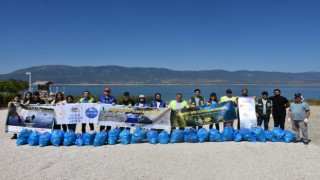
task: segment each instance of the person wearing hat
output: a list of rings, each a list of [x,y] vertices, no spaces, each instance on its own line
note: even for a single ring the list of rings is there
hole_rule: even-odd
[[[40,93],[37,91],[36,90],[33,94],[33,103],[31,104],[45,104],[45,101],[40,98]]]
[[[105,88],[104,91],[104,95],[100,97],[99,103],[109,104],[116,105],[117,103],[117,102],[116,98],[115,98],[109,94],[111,94],[111,89],[109,88]],[[106,126],[101,125],[100,128],[100,132],[103,131],[107,130],[107,131],[111,129],[111,126],[107,126],[107,128],[106,130]]]
[[[281,93],[280,89],[274,89],[274,96],[269,97],[270,101],[271,99],[273,104],[272,109],[272,115],[274,122],[274,127],[280,127],[283,131],[285,128],[286,110],[290,105],[288,99],[282,96],[281,97]]]
[[[300,140],[300,130],[302,133],[302,142],[307,146],[310,140],[308,138],[308,121],[310,114],[310,110],[309,106],[306,102],[302,101],[302,98],[301,93],[295,93],[294,96],[294,102],[290,105],[288,115],[288,122],[292,123],[292,129],[296,139],[295,140],[294,142],[299,142]]]
[[[268,124],[270,119],[270,117],[272,113],[272,100],[268,99],[268,93],[267,91],[263,91],[262,94],[262,98],[259,98],[256,104],[256,106],[257,122],[258,126],[261,126],[262,124],[262,120],[264,123],[264,130],[268,130],[269,128]]]
[[[123,97],[123,101],[122,99],[121,105],[126,106],[128,106],[128,108],[132,108],[130,107],[134,106],[134,102],[131,98],[130,100],[130,96],[129,92],[124,92]]]
[[[146,103],[145,98],[145,96],[143,95],[139,95],[139,99],[138,102],[135,103],[135,106],[138,107],[149,107],[150,106],[149,103]]]
[[[87,90],[86,89],[83,93],[83,99],[82,97],[79,101],[79,103],[94,103],[96,102],[94,98],[92,97],[90,97],[90,92]],[[86,133],[86,123],[82,123],[82,133]],[[89,123],[90,129],[92,132],[94,129],[94,125],[93,123]]]

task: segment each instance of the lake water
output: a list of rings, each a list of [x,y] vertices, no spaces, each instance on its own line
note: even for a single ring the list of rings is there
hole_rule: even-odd
[[[273,95],[273,90],[277,88],[281,90],[283,96],[287,97],[290,101],[292,99],[295,92],[300,92],[305,99],[311,98],[314,99],[320,99],[320,85],[316,86],[317,85],[57,85],[53,84],[51,87],[51,92],[62,91],[64,90],[65,95],[82,96],[83,90],[89,90],[93,96],[98,96],[103,95],[103,89],[107,87],[111,88],[111,96],[118,96],[123,95],[123,92],[128,91],[131,96],[137,96],[143,94],[146,96],[153,96],[157,92],[161,92],[163,100],[168,101],[176,98],[175,97],[176,93],[182,93],[185,100],[187,100],[192,96],[195,89],[201,89],[201,94],[207,100],[211,92],[217,93],[218,97],[225,96],[225,89],[231,89],[234,96],[241,95],[241,88],[247,88],[249,92],[249,96],[254,96],[261,97],[262,91],[266,91],[269,93],[269,97]]]

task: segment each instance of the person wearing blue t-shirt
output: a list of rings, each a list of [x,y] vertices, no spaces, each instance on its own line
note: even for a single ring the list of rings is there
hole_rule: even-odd
[[[161,94],[160,93],[156,93],[155,95],[155,99],[151,101],[150,106],[151,107],[159,108],[162,107],[166,107],[166,105],[165,100],[164,102],[161,98]]]
[[[289,108],[288,117],[288,122],[292,122],[292,129],[296,139],[295,138],[294,142],[299,142],[300,140],[300,130],[302,133],[302,142],[307,146],[310,140],[308,138],[308,128],[307,123],[308,125],[308,119],[310,115],[310,110],[309,106],[306,102],[302,101],[302,98],[300,93],[295,93],[294,98],[294,103],[291,104]]]
[[[138,107],[149,107],[150,106],[149,103],[146,103],[145,98],[145,96],[143,95],[139,95],[139,99],[138,102],[135,103],[135,106]]]
[[[111,89],[109,88],[105,88],[104,91],[104,95],[100,97],[100,98],[99,102],[105,104],[109,104],[116,105],[117,103],[116,97],[115,99],[112,95],[111,97]],[[107,129],[106,126],[101,125],[100,128],[100,132],[103,131],[107,131],[111,129],[111,126],[107,126]]]

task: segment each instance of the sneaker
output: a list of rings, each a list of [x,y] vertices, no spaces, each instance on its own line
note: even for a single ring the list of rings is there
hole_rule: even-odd
[[[17,139],[17,134],[14,134],[12,138],[11,136],[12,141],[14,139]]]
[[[309,143],[309,141],[303,141],[304,146],[305,145],[308,145]]]

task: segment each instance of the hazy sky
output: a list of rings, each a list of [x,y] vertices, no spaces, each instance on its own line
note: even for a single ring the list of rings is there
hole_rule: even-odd
[[[295,72],[320,71],[320,0],[314,0],[151,0],[97,0],[93,1],[85,0],[0,0],[0,57],[1,63],[0,74],[8,73],[19,69],[33,66],[57,64],[80,66],[118,65],[128,67],[161,67],[176,70],[203,70],[222,69],[231,71],[240,70],[251,70]]]

